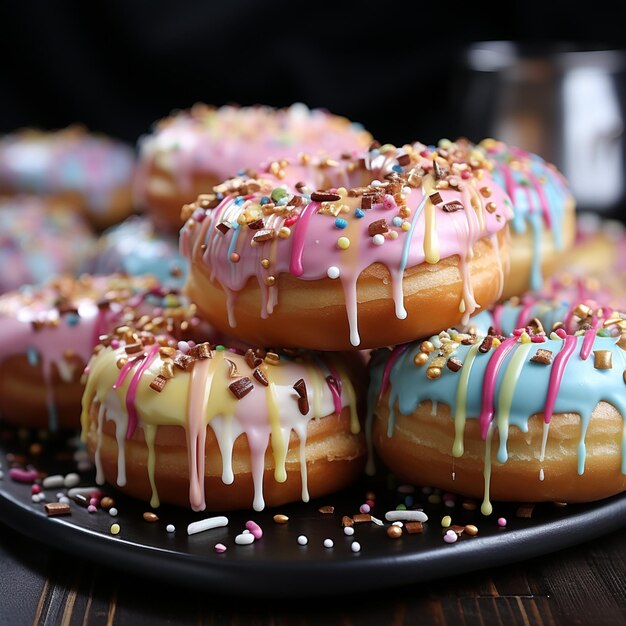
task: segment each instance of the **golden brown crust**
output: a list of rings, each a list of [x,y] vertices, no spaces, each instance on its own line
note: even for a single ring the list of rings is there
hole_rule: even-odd
[[[511,267],[510,274],[506,281],[501,300],[505,301],[514,296],[520,297],[530,289],[531,270],[534,254],[533,236],[531,227],[528,223],[526,233],[516,233],[511,229],[510,261]],[[564,216],[561,236],[563,244],[562,249],[556,247],[554,235],[548,228],[542,232],[539,245],[541,250],[541,266],[544,279],[549,278],[562,266],[560,260],[565,252],[571,249],[574,244],[576,235],[576,221],[575,206],[573,201],[567,204]]]
[[[24,428],[48,430],[50,423],[50,416],[48,408],[47,388],[41,363],[34,366],[30,365],[26,355],[15,355],[0,362],[0,419],[7,423]],[[67,360],[71,362],[73,375],[71,381],[64,381],[61,377],[58,369],[55,364],[51,364],[51,379],[59,428],[76,431],[80,430],[81,399],[84,388],[80,381],[84,366],[80,358],[74,357]]]
[[[357,284],[358,322],[361,344],[357,347],[351,345],[344,295],[340,282],[327,278],[306,282],[285,273],[278,277],[278,304],[266,319],[260,319],[261,293],[259,286],[253,279],[237,294],[234,310],[237,325],[233,329],[228,324],[226,294],[219,283],[210,279],[209,270],[201,261],[193,261],[189,271],[186,292],[209,322],[224,333],[258,345],[292,347],[325,350],[343,350],[366,349],[397,344],[428,336],[461,323],[463,315],[459,310],[463,285],[458,266],[457,256],[441,260],[435,265],[424,263],[406,270],[404,281],[404,304],[409,316],[403,321],[395,316],[391,279],[387,268],[380,264],[373,264],[362,273]],[[496,302],[500,294],[499,268],[503,263],[506,280],[506,260],[509,250],[508,230],[504,229],[498,234],[499,252],[495,249],[490,239],[479,240],[474,248],[474,257],[469,264],[475,299],[483,309]]]
[[[626,475],[621,473],[623,418],[612,405],[601,401],[593,411],[585,438],[586,454],[583,474],[578,474],[581,421],[577,413],[554,414],[550,424],[544,460],[540,459],[544,419],[542,414],[531,416],[527,434],[514,427],[510,428],[507,444],[508,460],[502,464],[496,459],[499,437],[496,429],[491,447],[491,477],[488,497],[493,501],[538,502],[542,501],[575,502],[589,502],[611,496],[626,490]],[[387,394],[379,404],[373,430],[373,444],[381,462],[401,479],[419,485],[436,487],[469,497],[481,499],[485,496],[485,441],[481,438],[478,420],[470,419],[466,422],[463,456],[453,458],[454,422],[448,406],[439,403],[433,416],[431,402],[424,402],[409,416],[397,415],[391,438],[387,433],[389,415]]]
[[[154,159],[150,159],[145,166],[145,170],[140,181],[142,202],[158,230],[171,233],[178,233],[184,222],[181,218],[181,210],[183,206],[196,200],[198,196],[222,182],[216,175],[196,171],[188,173],[189,186],[188,193],[181,188],[174,174],[167,170],[160,167]]]
[[[349,486],[363,473],[366,455],[363,433],[355,434],[350,433],[350,416],[348,408],[339,415],[335,414],[309,421],[306,448],[306,472],[308,492],[311,498],[321,497]],[[254,490],[250,464],[250,452],[246,438],[243,434],[236,440],[233,451],[233,470],[236,480],[230,485],[223,484],[221,456],[213,430],[207,426],[205,481],[206,510],[221,511],[252,508]],[[185,432],[182,427],[160,426],[157,431],[155,481],[160,502],[189,508],[189,470]],[[127,483],[122,487],[116,486],[117,476],[118,450],[113,422],[105,421],[100,452],[103,473],[107,482],[131,496],[149,502],[152,494],[147,466],[148,451],[141,428],[137,430],[131,439],[125,442],[126,473]],[[287,480],[279,484],[274,477],[274,460],[270,445],[266,454],[263,492],[266,508],[302,500],[302,488],[299,443],[297,436],[292,431],[286,464]],[[91,457],[96,459],[98,404],[91,406],[89,429],[87,435],[87,447]]]

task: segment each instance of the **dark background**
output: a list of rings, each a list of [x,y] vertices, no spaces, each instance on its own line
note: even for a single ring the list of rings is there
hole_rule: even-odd
[[[478,102],[466,54],[471,43],[487,40],[508,40],[537,55],[561,49],[626,49],[620,21],[608,2],[595,7],[562,1],[453,3],[433,2],[298,2],[294,0],[257,1],[251,0],[191,1],[110,0],[106,2],[5,2],[1,7],[0,133],[24,126],[59,128],[75,122],[133,143],[159,118],[200,101],[217,105],[229,103],[285,106],[297,101],[324,108],[363,124],[379,141],[397,143],[419,140],[429,144],[443,137],[467,136],[476,141],[491,131],[493,82],[485,86]],[[621,205],[606,207],[607,214],[623,215]]]

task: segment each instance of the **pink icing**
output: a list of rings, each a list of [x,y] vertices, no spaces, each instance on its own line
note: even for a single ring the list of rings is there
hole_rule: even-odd
[[[143,357],[138,366],[129,385],[126,397],[126,402],[128,417],[128,422],[126,438],[130,439],[134,433],[138,421],[135,400],[137,388],[142,375],[148,369],[159,352],[160,346],[156,344],[151,347],[147,355]]]
[[[495,389],[498,373],[506,357],[513,349],[518,341],[518,337],[511,337],[504,340],[496,349],[491,356],[484,375],[484,380],[482,392],[482,407],[479,419],[481,430],[481,436],[485,439],[487,435],[488,429],[495,412],[494,403]]]
[[[556,400],[561,383],[564,371],[567,364],[576,347],[577,341],[575,336],[569,335],[565,337],[563,348],[557,355],[554,360],[550,374],[550,378],[546,400],[544,414],[545,423],[550,423]]]

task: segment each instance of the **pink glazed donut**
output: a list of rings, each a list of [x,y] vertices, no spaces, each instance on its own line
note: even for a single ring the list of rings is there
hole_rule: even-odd
[[[183,204],[191,202],[199,195],[236,173],[274,159],[296,157],[300,152],[319,153],[337,153],[366,148],[372,141],[372,136],[358,124],[322,109],[310,109],[303,104],[295,104],[287,108],[277,109],[267,106],[238,106],[226,105],[218,108],[197,103],[192,109],[177,111],[155,123],[151,132],[141,137],[138,143],[139,160],[134,192],[136,205],[149,213],[160,230],[177,232],[182,225],[180,211]]]
[[[201,313],[220,331],[257,345],[333,350],[367,349],[400,343],[437,332],[443,327],[464,323],[481,307],[487,308],[500,298],[508,271],[508,222],[512,216],[511,200],[491,176],[492,163],[461,141],[441,149],[420,144],[376,147],[353,157],[334,159],[302,156],[294,161],[272,162],[258,177],[243,176],[233,177],[184,208],[186,222],[180,233],[181,254],[190,261],[185,290]]]

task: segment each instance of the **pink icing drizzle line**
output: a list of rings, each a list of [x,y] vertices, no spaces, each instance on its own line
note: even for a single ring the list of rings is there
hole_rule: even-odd
[[[528,316],[530,311],[535,304],[535,300],[531,297],[527,297],[524,302],[520,310],[516,323],[516,328],[523,328],[527,326],[529,321]]]
[[[549,209],[549,204],[547,201],[543,188],[541,184],[535,175],[530,172],[527,173],[529,179],[533,182],[534,185],[540,200],[542,215],[546,224],[549,229],[552,229],[552,220],[551,215]]]
[[[577,338],[572,335],[567,335],[564,340],[564,344],[562,349],[555,358],[551,370],[545,406],[544,417],[545,423],[550,423],[553,412],[556,399],[561,383],[565,368],[571,356],[575,349],[577,342]]]
[[[494,326],[495,331],[498,335],[502,334],[502,316],[504,308],[503,304],[498,304],[494,307],[492,315]]]
[[[200,511],[206,508],[204,485],[205,463],[206,429],[203,418],[207,394],[210,387],[207,383],[209,371],[209,359],[198,361],[193,368],[191,373],[190,390],[188,410],[188,424],[187,435],[189,474],[189,497],[191,506],[194,511]]]
[[[394,365],[399,358],[408,348],[410,344],[406,343],[395,347],[387,360],[384,368],[379,392],[378,397],[378,401],[380,401],[388,387],[390,375]]]
[[[593,318],[592,327],[585,332],[583,343],[581,349],[580,355],[583,360],[587,360],[591,352],[592,347],[597,333],[598,327],[602,324],[602,319],[598,319],[596,314],[594,311]]]
[[[327,359],[323,359],[325,365],[336,382],[336,388],[326,377],[327,384],[333,398],[335,413],[340,414],[342,410],[341,394],[342,386],[342,380],[337,370]]]
[[[136,365],[136,364],[144,357],[140,356],[126,362],[122,368],[118,377],[116,381],[113,386],[113,389],[118,389],[123,383],[130,369]]]
[[[319,202],[310,202],[301,213],[300,217],[294,226],[292,253],[290,261],[290,273],[295,276],[301,276],[304,271],[302,263],[302,255],[305,242],[308,223],[313,215],[317,212],[319,206]]]
[[[492,355],[485,371],[483,384],[482,403],[482,407],[479,419],[482,439],[486,439],[487,433],[495,412],[494,403],[495,388],[498,372],[505,358],[513,349],[518,341],[518,337],[511,337],[506,339],[498,346]]]
[[[126,396],[126,403],[128,418],[128,422],[126,438],[130,439],[134,433],[138,422],[135,400],[137,388],[142,375],[152,362],[158,353],[160,348],[159,344],[155,344],[144,358],[135,372],[129,386]]]
[[[571,305],[564,319],[564,325],[566,332],[570,333],[574,333],[574,329],[572,327],[572,322],[574,314],[574,311],[575,307]]]

